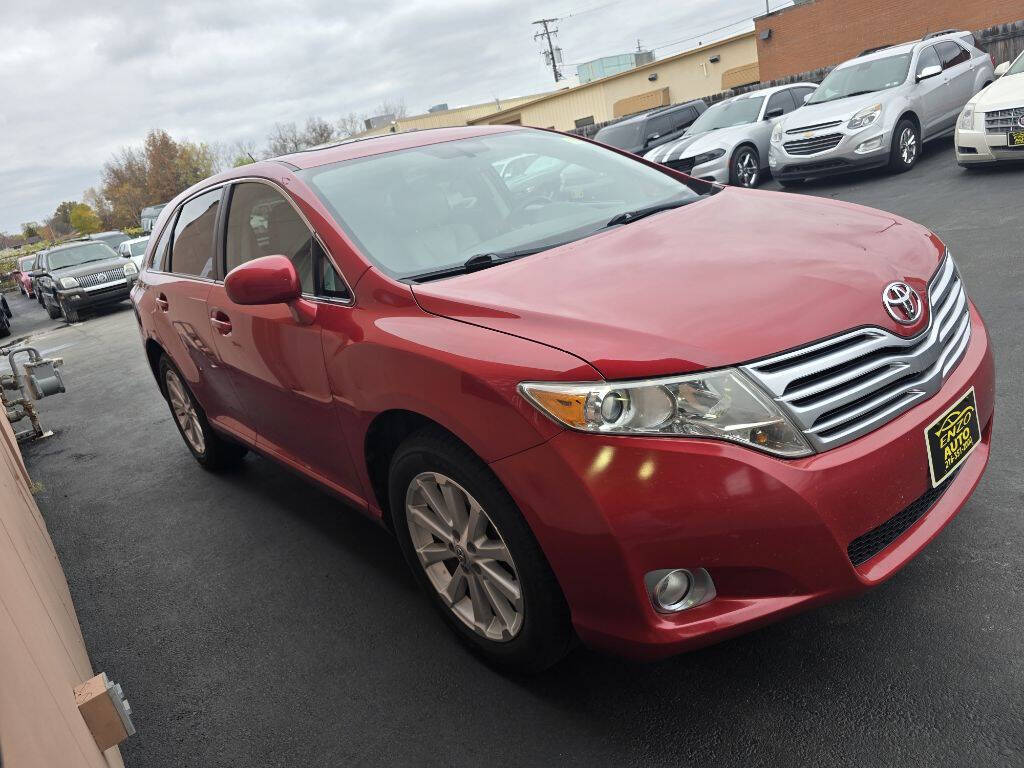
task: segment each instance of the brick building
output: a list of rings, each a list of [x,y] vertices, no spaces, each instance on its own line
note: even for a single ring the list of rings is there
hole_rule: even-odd
[[[1024,19],[1024,0],[796,0],[797,4],[755,19],[761,80],[766,81],[837,64],[868,48],[916,39],[928,33],[948,28],[974,30]]]

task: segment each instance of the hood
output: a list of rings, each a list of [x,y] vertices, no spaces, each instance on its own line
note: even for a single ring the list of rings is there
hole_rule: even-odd
[[[679,139],[668,142],[644,154],[644,159],[650,161],[663,163],[670,159],[678,159],[687,154],[685,150],[697,140],[714,132],[702,132],[694,134],[685,134]]]
[[[923,295],[944,251],[940,241],[923,228],[883,213],[855,205],[779,193],[728,188],[701,201],[612,229],[574,243],[482,271],[412,286],[415,296],[425,311],[543,343],[581,357],[609,379],[641,378],[731,365],[756,359],[864,325],[877,325],[906,336],[922,330],[927,318],[908,328],[896,324],[883,308],[882,291],[892,281],[905,280]]]
[[[680,152],[674,152],[663,160],[693,157],[699,154],[715,149],[723,149],[728,151],[738,143],[751,137],[751,129],[757,124],[743,124],[743,125],[728,127],[696,134]]]
[[[50,274],[56,278],[67,277],[79,277],[107,271],[113,273],[116,269],[118,276],[123,277],[123,267],[129,260],[122,257],[115,257],[62,268],[54,270],[50,270]]]
[[[1024,73],[1014,75],[1006,75],[996,80],[977,95],[972,101],[978,111],[990,111],[1024,106]]]
[[[783,129],[787,131],[798,130],[807,126],[812,126],[824,123],[838,121],[845,122],[861,109],[879,103],[885,104],[891,91],[878,91],[873,93],[850,97],[842,98],[818,104],[806,104],[790,113],[783,118]]]

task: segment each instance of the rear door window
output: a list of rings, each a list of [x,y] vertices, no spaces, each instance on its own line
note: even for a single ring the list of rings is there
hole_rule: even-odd
[[[942,60],[943,69],[949,69],[970,60],[970,56],[966,50],[956,43],[949,41],[945,41],[935,45]]]
[[[202,278],[212,278],[214,273],[214,236],[221,193],[220,188],[202,194],[190,200],[182,206],[173,234],[169,271],[178,274],[196,276]]]
[[[288,201],[271,186],[257,182],[242,182],[234,185],[228,214],[225,255],[226,259],[225,273],[252,259],[270,255],[283,255],[292,261],[300,277],[304,293],[314,293],[314,238],[303,220]]]

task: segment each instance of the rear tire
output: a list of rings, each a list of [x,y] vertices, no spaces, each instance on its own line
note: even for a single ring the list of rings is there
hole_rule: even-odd
[[[898,123],[893,135],[889,166],[894,173],[902,173],[908,171],[915,166],[920,156],[921,146],[920,132],[914,122],[908,118],[902,118]]]
[[[161,390],[167,400],[174,422],[188,449],[199,464],[209,471],[221,471],[238,467],[248,451],[246,447],[221,436],[211,428],[202,407],[195,398],[179,370],[165,354],[161,358],[158,369]]]
[[[574,642],[568,607],[550,566],[511,497],[484,462],[455,437],[438,428],[428,427],[411,436],[400,446],[392,460],[389,475],[389,498],[393,527],[406,560],[415,578],[448,625],[472,651],[494,666],[526,673],[538,673],[564,658]]]

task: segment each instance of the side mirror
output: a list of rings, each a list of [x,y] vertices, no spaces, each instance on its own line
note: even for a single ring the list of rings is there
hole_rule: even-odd
[[[765,117],[766,121],[780,117],[784,115],[784,108],[776,108],[770,110],[766,112]]]
[[[921,70],[918,74],[916,78],[918,82],[937,76],[942,73],[942,67],[939,65],[930,65]]]
[[[645,141],[645,146],[650,145],[654,141],[661,138],[661,134],[657,133],[653,133],[648,136]]]
[[[283,255],[272,255],[258,258],[240,265],[227,274],[224,284],[227,295],[232,302],[241,305],[260,305],[287,304],[296,322],[303,325],[311,324],[316,316],[316,304],[303,300],[301,281],[292,262]]]
[[[1011,66],[1011,62],[1003,62],[997,66],[994,70],[994,76],[997,78],[1005,75]]]

